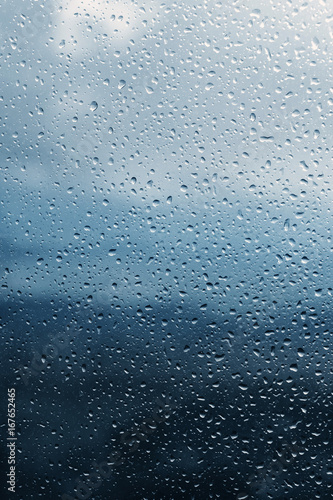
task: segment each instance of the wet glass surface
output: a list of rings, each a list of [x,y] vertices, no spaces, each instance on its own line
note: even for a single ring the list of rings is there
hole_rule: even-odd
[[[332,53],[333,15],[330,1],[275,1],[185,2],[80,0],[47,1],[3,0],[0,22],[1,58],[1,250],[2,282],[0,290],[2,342],[3,417],[2,476],[3,498],[61,500],[241,499],[330,499],[332,495],[332,339]]]

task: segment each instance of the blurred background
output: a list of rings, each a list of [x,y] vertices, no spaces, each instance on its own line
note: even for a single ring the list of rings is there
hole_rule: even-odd
[[[333,13],[329,1],[221,1],[185,2],[81,0],[37,1],[3,0],[0,19],[1,67],[0,105],[1,205],[1,322],[3,350],[1,367],[4,387],[16,387],[17,423],[17,499],[83,498],[128,500],[159,499],[329,499],[332,495],[332,339],[332,65]],[[94,487],[86,478],[117,451],[124,461]],[[157,399],[173,406],[170,415],[147,431],[139,427],[156,412]],[[1,449],[3,487],[6,492],[7,448]],[[5,395],[3,402],[3,443],[7,432]],[[121,436],[130,432],[135,434],[127,441]]]

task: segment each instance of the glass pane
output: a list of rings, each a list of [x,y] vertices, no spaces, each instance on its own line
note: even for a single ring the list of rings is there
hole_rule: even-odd
[[[99,500],[204,499],[330,499],[332,495],[331,397],[332,381],[331,353],[332,253],[332,55],[333,15],[330,1],[232,1],[174,2],[118,0],[3,0],[1,12],[1,134],[2,272],[1,299],[3,401],[2,497],[25,499]]]

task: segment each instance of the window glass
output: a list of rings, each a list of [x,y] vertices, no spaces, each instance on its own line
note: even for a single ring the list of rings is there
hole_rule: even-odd
[[[1,286],[2,372],[4,389],[3,478],[4,498],[39,499],[149,500],[154,499],[328,499],[332,497],[331,396],[332,388],[331,343],[332,265],[332,55],[333,15],[330,1],[254,1],[66,0],[3,0],[0,19],[1,65],[0,117],[2,282]]]

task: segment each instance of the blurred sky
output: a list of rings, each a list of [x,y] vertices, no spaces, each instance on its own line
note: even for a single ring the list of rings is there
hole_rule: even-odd
[[[330,300],[332,276],[331,261],[331,179],[333,89],[331,85],[333,19],[327,2],[182,2],[64,1],[47,3],[8,0],[3,4],[1,24],[1,197],[3,216],[1,229],[3,286],[0,293],[3,300],[14,296],[91,298],[97,302],[147,304],[159,300],[209,302],[215,311],[249,308],[257,298],[266,309],[286,300],[292,303]]]

